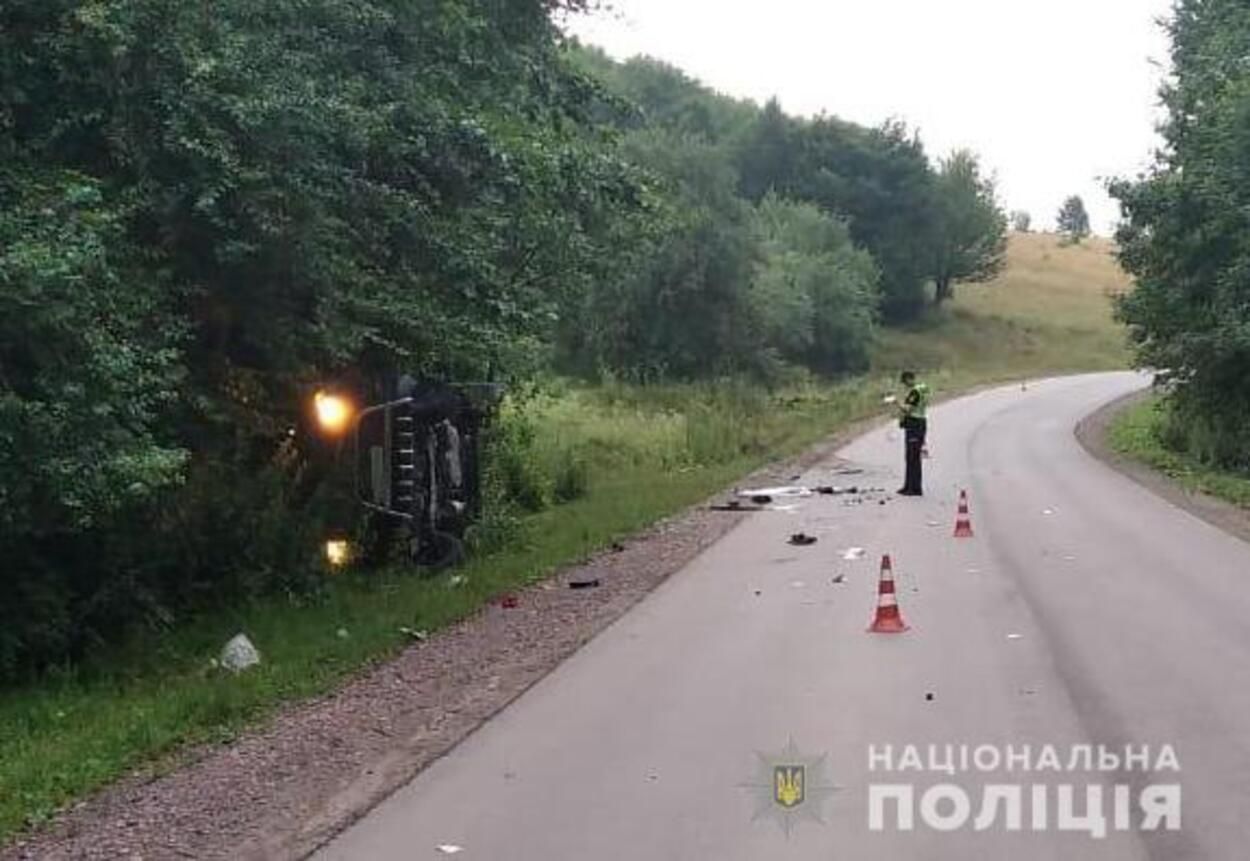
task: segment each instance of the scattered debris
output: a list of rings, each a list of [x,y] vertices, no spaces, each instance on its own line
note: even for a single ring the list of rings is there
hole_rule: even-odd
[[[348,639],[350,635],[347,629],[343,627],[339,627],[336,632],[336,636],[340,639]]]
[[[784,505],[774,504],[766,507],[766,510],[775,512],[786,513],[793,513],[801,510],[802,506],[795,504],[790,504]]]
[[[1054,515],[1055,511],[1051,508],[1043,509],[1043,515],[1048,516]]]
[[[814,489],[818,494],[825,495],[834,495],[840,492],[839,488],[832,486],[818,486]]]
[[[574,589],[586,589],[600,587],[600,581],[597,577],[593,579],[588,579],[570,580],[568,584],[569,588]]]
[[[457,854],[464,851],[463,847],[452,844],[441,844],[436,847],[437,851],[443,854],[450,855]]]
[[[771,498],[780,497],[809,497],[813,493],[811,489],[804,486],[794,485],[790,486],[742,490],[738,492],[738,496],[754,499],[767,496]]]
[[[883,506],[887,505],[887,499],[883,498],[879,500],[879,506]]]
[[[415,630],[406,626],[400,626],[399,632],[418,642],[422,642],[429,638],[428,632],[422,629],[417,629]]]
[[[772,497],[764,494],[751,496],[751,500],[759,506],[767,505],[772,502]]]
[[[890,394],[883,397],[882,402],[883,404],[890,405],[897,403],[897,395]]]
[[[464,575],[457,574],[450,577],[448,583],[449,587],[456,588],[464,585],[468,582],[468,578]]]
[[[261,662],[260,654],[254,645],[245,634],[241,633],[231,639],[223,648],[219,658],[220,665],[233,672],[240,672]]]
[[[746,506],[737,500],[733,500],[728,502],[709,506],[709,510],[715,511],[734,512],[749,512],[767,510],[762,506],[767,505],[767,502],[750,506]]]
[[[926,692],[925,697],[926,701],[930,701],[930,702],[934,700],[934,694],[931,692]]]
[[[863,559],[867,552],[861,547],[851,547],[843,552],[842,559],[846,561],[853,561]]]
[[[800,589],[805,588],[805,582],[800,580],[796,580],[791,582],[791,587],[795,589]]]
[[[755,590],[754,591],[754,595],[757,596],[761,596],[762,594],[761,590],[757,589]]]
[[[935,520],[929,519],[926,523],[927,526],[932,528],[941,526],[941,523]]]
[[[841,467],[834,470],[834,474],[841,475],[859,475],[864,474],[865,470],[861,468],[849,467]]]
[[[817,543],[817,537],[801,532],[790,535],[789,544],[797,546],[809,546]]]
[[[610,546],[610,548],[614,553],[618,553],[622,552],[626,549],[624,544],[618,541],[614,541]]]
[[[499,604],[502,608],[509,609],[513,609],[519,607],[519,599],[514,594],[506,594],[499,599]]]
[[[839,574],[832,579],[832,583],[836,585],[843,585],[846,579],[844,574]]]
[[[1012,633],[1007,635],[1007,640],[1017,640],[1022,639],[1023,635],[1016,633]]]

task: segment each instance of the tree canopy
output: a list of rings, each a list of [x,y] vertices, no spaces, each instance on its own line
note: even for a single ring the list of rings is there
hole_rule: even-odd
[[[938,224],[935,275],[935,301],[940,303],[951,297],[956,281],[974,283],[988,281],[1000,273],[1005,263],[1007,220],[997,201],[994,178],[982,176],[978,156],[967,150],[959,150],[941,162],[938,178],[938,198],[941,209]]]
[[[1179,0],[1170,25],[1174,78],[1161,92],[1168,117],[1162,129],[1166,143],[1150,171],[1135,181],[1113,182],[1112,192],[1121,202],[1125,219],[1117,235],[1122,263],[1137,279],[1137,288],[1121,300],[1118,313],[1128,323],[1140,363],[1165,371],[1175,387],[1173,441],[1216,463],[1250,470],[1250,254],[1250,186],[1246,183],[1250,162],[1250,73],[1244,60],[1250,45],[1250,8],[1232,0]]]

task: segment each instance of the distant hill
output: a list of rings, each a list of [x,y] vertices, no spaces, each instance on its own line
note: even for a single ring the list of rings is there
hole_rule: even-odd
[[[874,363],[882,372],[908,366],[960,372],[1001,370],[1004,377],[1038,373],[1115,369],[1129,366],[1124,329],[1112,319],[1111,296],[1131,289],[1132,281],[1116,263],[1114,242],[1093,236],[1077,246],[1062,245],[1060,236],[1044,233],[1014,234],[1010,238],[1007,269],[989,284],[958,286],[954,300],[916,325],[903,330],[883,330]]]

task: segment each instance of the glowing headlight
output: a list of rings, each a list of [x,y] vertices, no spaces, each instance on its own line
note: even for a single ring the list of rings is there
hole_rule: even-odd
[[[327,562],[334,567],[340,567],[346,565],[350,560],[351,555],[349,542],[344,539],[332,539],[325,542],[325,554]]]
[[[343,397],[322,392],[315,394],[314,403],[317,419],[322,428],[331,433],[339,433],[346,429],[352,418],[352,408],[349,402]]]

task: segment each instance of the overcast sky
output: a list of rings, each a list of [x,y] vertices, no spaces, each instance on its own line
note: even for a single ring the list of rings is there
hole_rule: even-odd
[[[1065,195],[1083,195],[1097,231],[1107,233],[1118,217],[1118,206],[1103,192],[1100,177],[1134,174],[1147,165],[1158,140],[1154,129],[1159,116],[1157,92],[1167,58],[1167,39],[1155,22],[1171,8],[1170,0],[1051,0],[1047,3],[987,0],[613,0],[616,10],[573,19],[569,31],[622,59],[642,53],[668,61],[719,91],[762,101],[776,94],[787,112],[803,115],[825,112],[871,126],[895,116],[919,128],[931,156],[965,146],[974,149],[999,177],[1001,198],[1009,209],[1028,209],[1038,227],[1050,227]]]

